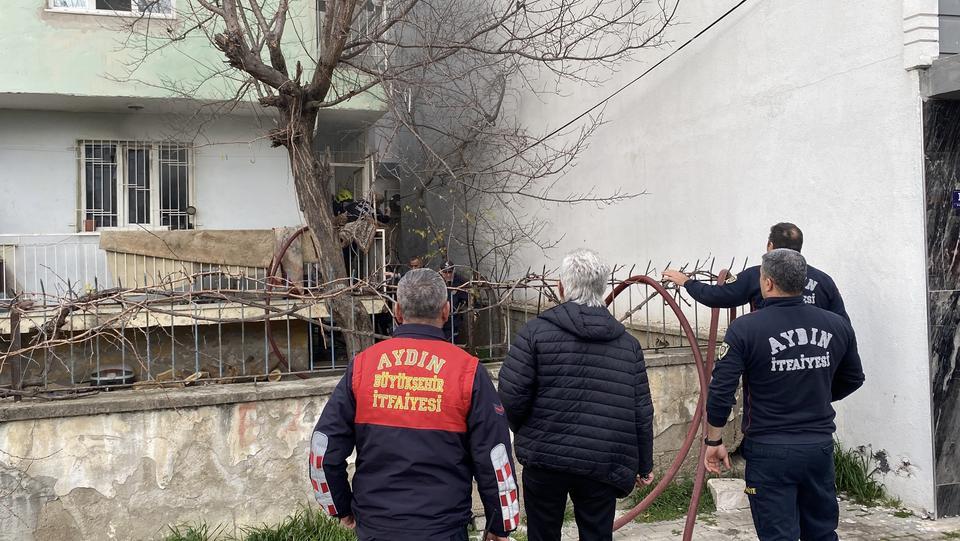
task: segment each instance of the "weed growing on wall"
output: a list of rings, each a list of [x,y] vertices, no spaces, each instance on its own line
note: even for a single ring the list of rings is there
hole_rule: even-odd
[[[884,485],[876,479],[878,470],[874,465],[874,460],[868,451],[862,447],[850,449],[844,449],[839,441],[834,441],[834,457],[837,491],[858,504],[872,506],[894,504],[893,507],[898,507],[900,503],[891,501],[886,492]]]

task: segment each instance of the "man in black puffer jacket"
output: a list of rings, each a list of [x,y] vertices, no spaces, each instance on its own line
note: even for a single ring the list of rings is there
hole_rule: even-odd
[[[642,351],[639,344],[606,309],[602,299],[610,271],[593,251],[579,250],[567,255],[562,262],[560,294],[564,302],[527,323],[517,336],[499,373],[499,393],[515,438],[516,456],[525,468],[522,475],[523,495],[527,515],[528,537],[531,541],[559,541],[568,493],[571,498],[581,541],[611,540],[616,498],[626,496],[635,485],[649,485],[653,479],[653,409]]]

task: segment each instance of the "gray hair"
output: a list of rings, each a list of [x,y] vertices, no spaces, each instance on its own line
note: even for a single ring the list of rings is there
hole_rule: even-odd
[[[447,290],[445,281],[435,270],[424,268],[410,270],[404,274],[398,284],[397,297],[403,313],[406,318],[423,319],[433,319],[439,317],[442,309],[447,300]]]
[[[799,252],[785,248],[778,248],[763,255],[761,269],[761,273],[772,280],[783,293],[794,294],[801,294],[807,282],[807,265],[805,259]]]
[[[560,279],[564,289],[564,300],[589,306],[604,307],[603,295],[609,278],[610,270],[608,266],[603,263],[596,252],[586,249],[578,249],[566,255],[563,260],[560,269]]]

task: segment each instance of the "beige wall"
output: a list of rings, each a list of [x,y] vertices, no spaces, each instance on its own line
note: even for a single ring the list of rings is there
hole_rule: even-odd
[[[212,385],[199,388],[110,392],[86,399],[17,405],[5,404],[0,409],[0,540],[149,539],[162,537],[169,525],[202,521],[211,526],[224,525],[224,533],[233,533],[241,526],[276,522],[312,499],[304,462],[311,430],[338,378],[321,378],[309,380],[263,384]],[[655,408],[655,459],[660,469],[672,461],[694,413],[699,383],[689,355],[650,355],[647,360]]]
[[[305,472],[309,435],[335,380],[331,378],[256,387],[246,384],[198,389],[105,393],[91,399],[56,403],[62,411],[37,412],[54,415],[74,410],[83,413],[141,407],[140,410],[10,421],[0,423],[0,493],[5,494],[0,512],[0,540],[143,539],[161,538],[168,525],[202,521],[212,526],[223,523],[226,533],[233,533],[236,526],[276,522],[313,498]],[[159,404],[183,404],[178,409],[148,409]],[[7,407],[0,411],[0,417],[25,412]]]

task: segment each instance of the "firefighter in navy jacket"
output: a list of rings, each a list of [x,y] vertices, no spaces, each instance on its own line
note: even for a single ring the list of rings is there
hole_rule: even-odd
[[[734,395],[742,376],[744,392],[743,455],[746,460],[746,490],[760,541],[835,540],[839,514],[836,497],[833,458],[834,409],[831,402],[843,399],[863,385],[864,377],[853,330],[846,320],[837,315],[804,302],[801,294],[806,278],[806,264],[799,252],[779,248],[764,255],[760,282],[765,301],[765,309],[734,320],[727,331],[714,371],[707,401],[708,427],[705,462],[708,470],[719,474],[721,465],[730,468],[727,452],[720,437],[734,404]]]
[[[507,420],[492,381],[478,360],[444,339],[442,326],[449,313],[445,283],[435,270],[419,269],[406,273],[398,285],[397,319],[402,322],[392,337],[357,354],[323,410],[312,435],[309,472],[317,501],[330,515],[341,518],[341,524],[355,529],[360,540],[467,540],[466,526],[472,519],[472,479],[476,479],[486,516],[490,539],[502,539],[519,524],[519,506]],[[350,486],[346,462],[356,446],[356,470]]]
[[[749,303],[754,310],[764,307],[764,301],[760,291],[760,266],[754,266],[745,269],[738,274],[731,276],[723,286],[711,285],[691,279],[680,271],[670,269],[663,271],[663,277],[686,289],[690,296],[703,305],[714,308],[733,308]],[[836,313],[849,321],[842,298],[832,278],[822,271],[807,265],[807,278],[802,295],[805,302]],[[803,244],[803,233],[796,225],[789,223],[779,223],[771,227],[766,251],[781,248],[787,248],[800,252]]]

